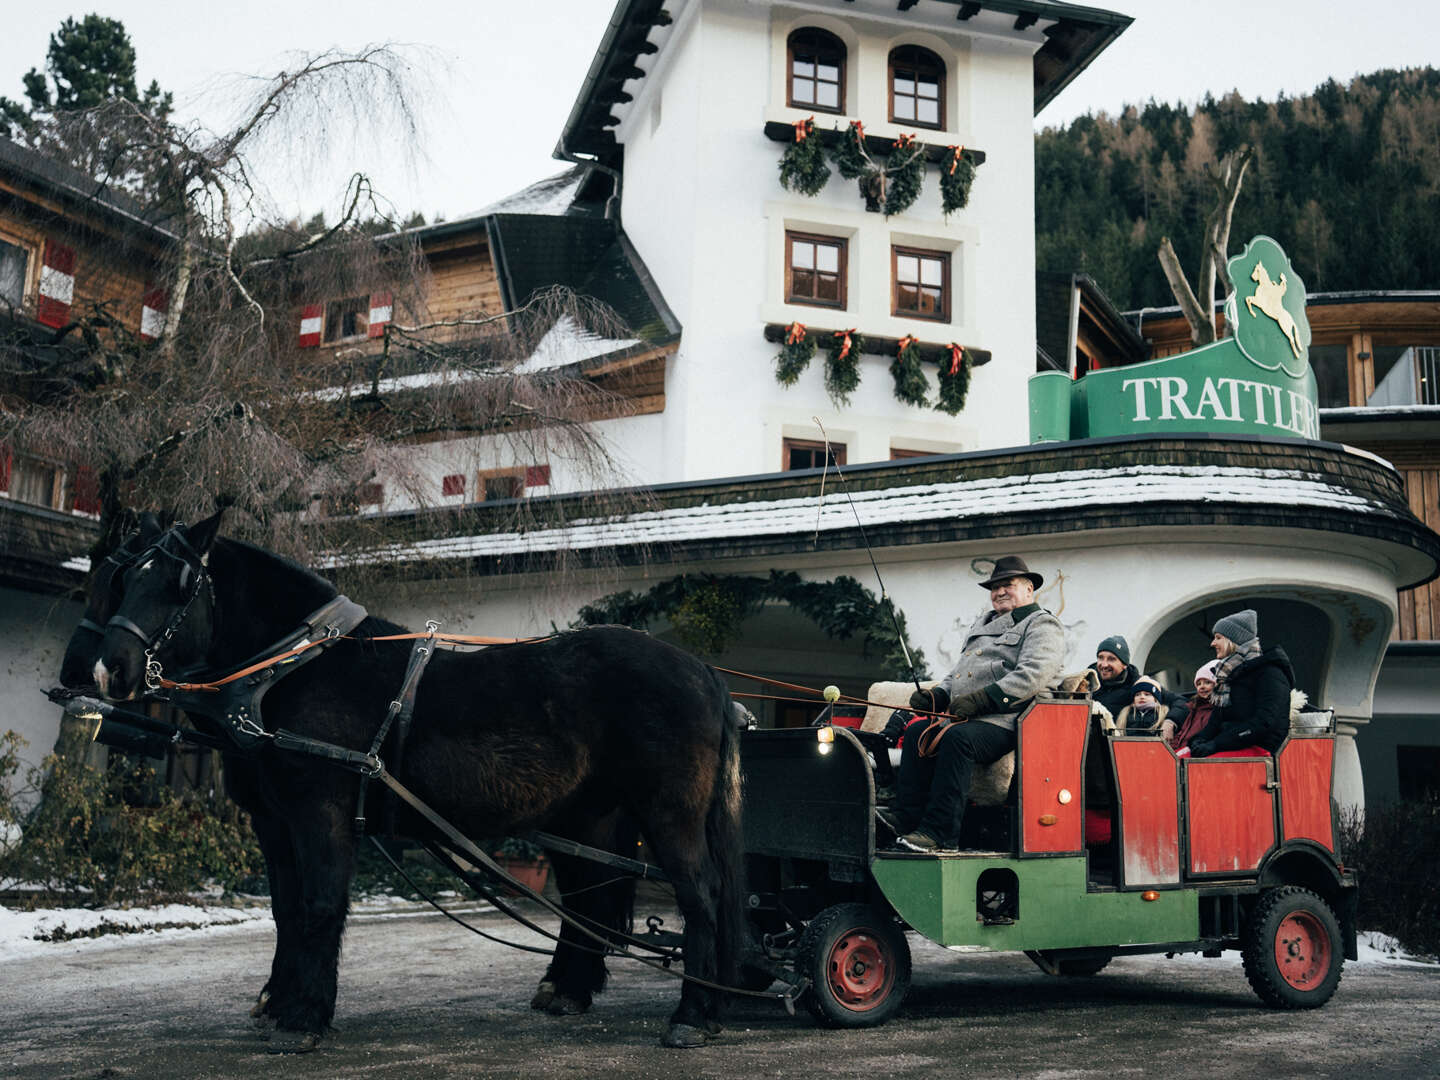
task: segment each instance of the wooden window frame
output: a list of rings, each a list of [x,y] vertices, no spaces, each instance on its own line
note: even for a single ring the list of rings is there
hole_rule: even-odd
[[[951,253],[947,251],[918,248],[905,245],[891,245],[891,314],[896,317],[915,318],[938,322],[950,322],[953,305],[953,296],[951,276]],[[902,255],[941,261],[942,270],[941,281],[941,309],[939,313],[929,314],[919,310],[901,308],[899,301],[898,259]],[[918,279],[915,286],[920,287]]]
[[[785,237],[785,302],[809,306],[823,307],[838,310],[845,310],[848,305],[848,240],[844,238],[796,231],[786,230]],[[795,241],[812,244],[832,246],[838,248],[838,303],[820,298],[797,295],[794,290],[793,279],[793,247]]]
[[[892,446],[890,450],[890,460],[894,461],[938,455],[941,451],[925,450]]]
[[[790,455],[792,450],[803,450],[820,451],[823,456],[827,446],[827,442],[785,437],[782,440],[782,471],[792,471],[790,464]],[[841,466],[846,465],[846,444],[830,442],[828,445],[834,464]],[[812,465],[807,468],[820,467]]]
[[[39,249],[36,244],[4,230],[0,230],[0,240],[22,252],[25,262],[21,277],[21,294],[13,306],[17,312],[25,310],[30,301],[35,285],[34,278],[37,273]],[[0,298],[0,309],[5,305],[4,299]]]
[[[525,482],[525,465],[501,468],[481,470],[476,473],[477,481],[473,502],[497,501],[487,494],[486,480],[504,478],[514,479],[517,492],[513,495],[500,498],[524,498],[527,490]]]
[[[325,302],[321,338],[321,344],[327,346],[365,340],[368,338],[370,303],[370,293],[358,296],[348,296]],[[364,325],[351,334],[342,334],[340,330],[348,306],[358,302],[360,306],[355,309]]]
[[[848,47],[837,35],[818,27],[805,26],[792,31],[787,40],[785,81],[787,106],[795,108],[844,116],[846,104]],[[796,100],[794,93],[794,68],[796,53],[796,39],[804,35],[814,35],[817,39],[828,38],[838,52],[835,62],[838,72],[837,106],[833,107]],[[817,64],[825,56],[817,50],[815,55]],[[802,42],[802,48],[810,43]],[[819,83],[818,74],[815,82]]]
[[[889,120],[893,123],[925,128],[931,130],[946,130],[947,69],[944,61],[931,50],[915,45],[905,45],[891,50],[887,64],[887,95]],[[917,82],[920,74],[933,74],[937,87],[937,102],[938,122],[933,124],[915,118],[899,119],[895,113],[896,91],[895,86],[897,58],[900,66],[913,68]],[[924,60],[934,65],[934,72],[922,66]],[[921,99],[917,93],[909,96],[918,104]],[[918,118],[918,106],[915,111]]]

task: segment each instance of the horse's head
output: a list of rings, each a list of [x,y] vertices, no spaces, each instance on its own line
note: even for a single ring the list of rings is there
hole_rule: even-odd
[[[1250,276],[1251,280],[1257,283],[1269,283],[1270,279],[1261,261],[1257,260]]]
[[[94,567],[90,578],[83,617],[71,635],[61,665],[59,680],[64,687],[77,690],[89,690],[94,688],[94,668],[105,632],[105,624],[117,608],[123,588],[122,575],[140,553],[160,536],[162,530],[156,515],[147,513],[138,518],[138,528],[132,532],[107,556]]]
[[[93,668],[94,681],[100,692],[113,700],[128,700],[155,686],[147,686],[147,670],[183,669],[201,662],[210,644],[214,629],[215,597],[208,567],[210,550],[215,540],[222,515],[218,513],[194,526],[176,525],[151,539],[118,574],[121,583]]]

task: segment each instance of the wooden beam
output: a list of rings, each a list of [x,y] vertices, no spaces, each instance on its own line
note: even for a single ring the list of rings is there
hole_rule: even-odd
[[[900,339],[868,334],[862,329],[855,332],[863,338],[864,352],[876,355],[894,356],[897,352]],[[922,360],[937,363],[949,357],[949,343],[918,342],[917,346]],[[814,341],[820,349],[828,348],[837,330],[826,328],[806,326],[806,337]],[[787,331],[787,324],[767,323],[764,329],[765,340],[779,344],[784,342]],[[991,351],[962,345],[970,359],[972,367],[979,367],[988,363],[992,357]]]
[[[914,7],[918,2],[918,0],[899,0],[898,9],[901,13],[907,11]]]
[[[1031,12],[1025,12],[1018,15],[1014,24],[1014,29],[1018,31],[1026,30],[1038,21],[1038,14]]]
[[[966,0],[966,2],[960,3],[956,18],[960,21],[967,21],[975,16],[981,9],[981,4],[972,0]]]
[[[764,134],[773,141],[789,143],[794,140],[794,125],[770,120],[764,127]],[[866,134],[866,147],[870,154],[883,156],[889,153],[894,140],[884,137]],[[925,160],[932,164],[939,164],[949,158],[949,146],[925,143]],[[829,148],[834,146],[845,133],[841,130],[820,127],[818,119],[814,134],[821,139],[822,146]],[[977,166],[986,162],[986,152],[965,146],[964,154],[972,164]]]

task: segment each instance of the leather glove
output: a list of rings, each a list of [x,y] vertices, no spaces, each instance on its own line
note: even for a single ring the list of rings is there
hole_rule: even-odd
[[[976,690],[959,695],[951,703],[950,712],[959,717],[969,717],[982,714],[992,709],[989,696],[982,690]]]
[[[912,714],[904,710],[894,710],[881,734],[888,746],[892,748],[896,746],[903,735],[906,726],[913,718]]]
[[[1193,740],[1189,745],[1192,758],[1200,758],[1207,757],[1215,752],[1215,747],[1212,742],[1204,740]]]
[[[948,691],[938,685],[933,688],[915,691],[910,698],[910,707],[920,711],[940,713],[947,711],[950,701]]]

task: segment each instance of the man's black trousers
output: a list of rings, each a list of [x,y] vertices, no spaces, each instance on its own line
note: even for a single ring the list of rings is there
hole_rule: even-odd
[[[915,719],[906,727],[898,780],[896,807],[908,831],[918,828],[934,837],[942,847],[953,847],[957,843],[975,766],[994,763],[1016,747],[1015,731],[981,721],[971,721],[952,726],[940,740],[938,754],[927,759],[919,756],[919,737],[932,721],[929,717]]]

